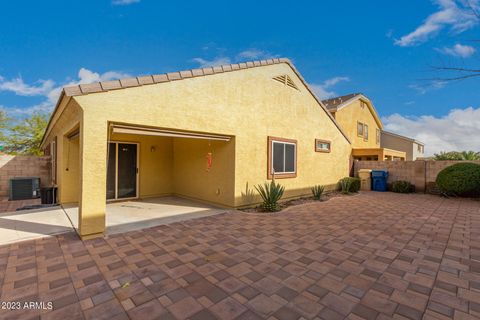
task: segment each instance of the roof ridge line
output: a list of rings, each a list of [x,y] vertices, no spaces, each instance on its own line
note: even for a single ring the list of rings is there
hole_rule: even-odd
[[[251,68],[282,63],[292,64],[288,58],[273,58],[269,59],[259,60],[208,67],[191,69],[166,73],[140,76],[83,84],[79,84],[72,86],[67,86],[63,88],[63,90],[66,96],[76,96],[93,93],[104,92],[120,89],[167,82],[203,76],[222,73]]]

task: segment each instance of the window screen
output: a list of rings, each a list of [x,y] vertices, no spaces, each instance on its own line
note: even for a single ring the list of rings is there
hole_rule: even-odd
[[[320,152],[330,152],[331,148],[331,142],[326,140],[315,139],[315,151]]]
[[[273,142],[273,149],[272,158],[273,168],[275,173],[280,173],[285,172],[285,163],[284,158],[285,148],[285,144],[276,142]]]
[[[296,169],[295,165],[296,155],[296,145],[293,143],[289,143],[278,141],[272,141],[272,151],[271,155],[272,155],[271,163],[272,173],[278,174],[287,173],[295,173]]]
[[[285,144],[285,172],[295,172],[295,145],[291,144]]]

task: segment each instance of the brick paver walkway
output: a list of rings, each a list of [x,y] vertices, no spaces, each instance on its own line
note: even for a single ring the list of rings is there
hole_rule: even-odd
[[[337,198],[321,203],[312,203],[290,208],[279,214],[251,214],[235,212],[83,242],[72,234],[26,242],[0,247],[1,301],[53,301],[53,311],[0,311],[1,319],[43,319],[231,319],[375,319],[480,319],[480,201],[449,199],[425,195],[403,195],[388,193],[367,193],[355,196]]]

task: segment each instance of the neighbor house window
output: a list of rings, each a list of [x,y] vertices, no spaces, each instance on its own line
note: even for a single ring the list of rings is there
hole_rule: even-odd
[[[366,102],[365,102],[361,100],[360,102],[361,106],[361,108],[365,108],[367,106]]]
[[[270,180],[273,176],[276,178],[289,178],[296,177],[296,169],[297,147],[297,141],[295,140],[280,138],[272,137],[268,137],[268,177]]]
[[[419,153],[423,153],[424,152],[423,147],[422,145],[417,145],[417,149]]]
[[[368,125],[364,124],[364,140],[367,141],[368,141]]]
[[[327,140],[315,139],[315,151],[318,152],[327,152],[327,153],[331,151],[331,142]]]
[[[357,135],[361,137],[363,137],[364,133],[364,124],[360,122],[357,122]]]
[[[380,144],[381,134],[380,129],[377,128],[376,131],[376,144],[378,145]]]

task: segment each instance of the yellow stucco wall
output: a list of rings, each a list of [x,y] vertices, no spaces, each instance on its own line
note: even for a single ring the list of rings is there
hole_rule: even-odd
[[[59,107],[59,111],[53,120],[55,125],[51,129],[44,142],[44,147],[50,143],[57,137],[57,162],[56,169],[57,171],[58,199],[61,203],[78,202],[80,187],[80,173],[79,162],[80,158],[79,149],[79,138],[71,140],[65,138],[67,134],[78,128],[80,122],[83,116],[83,111],[74,99],[65,99]]]
[[[252,190],[254,185],[265,182],[267,177],[267,137],[272,136],[297,140],[297,177],[278,180],[286,189],[286,197],[309,194],[311,186],[315,184],[333,185],[348,173],[351,146],[287,63],[272,65],[170,82],[72,97],[84,110],[81,125],[80,145],[81,193],[80,215],[87,219],[83,223],[83,234],[101,232],[104,223],[106,172],[106,145],[109,122],[123,123],[228,135],[235,137],[228,143],[214,143],[213,166],[210,173],[205,173],[205,141],[189,142],[179,139],[173,140],[173,189],[184,195],[233,207],[246,205],[260,200],[244,197],[246,185]],[[331,140],[332,152],[323,154],[314,151],[314,139]],[[295,90],[271,78],[287,73],[301,90]],[[146,185],[140,185],[140,193],[153,194],[158,190],[145,192]]]
[[[381,144],[376,142],[376,130],[380,128],[368,106],[362,107],[361,104],[361,100],[359,99],[342,108],[335,113],[335,118],[351,140],[353,148],[379,148]],[[368,141],[357,135],[357,122],[361,122],[368,125]]]
[[[173,174],[172,170],[173,166],[173,145],[172,138],[165,137],[143,136],[124,134],[115,134],[110,137],[110,141],[127,142],[134,142],[139,144],[139,180],[139,197],[143,198],[159,196],[165,195],[169,195],[173,193]]]
[[[89,122],[94,131],[88,133],[94,136],[98,128],[104,129],[108,121],[231,135],[235,137],[235,201],[229,205],[237,206],[245,204],[241,194],[247,183],[251,186],[266,180],[267,170],[267,136],[273,136],[298,140],[298,174],[296,178],[281,180],[290,195],[305,193],[314,184],[333,184],[348,173],[348,159],[350,152],[350,145],[307,90],[301,86],[301,82],[287,63],[262,67],[177,81],[74,97],[93,121]],[[314,153],[314,138],[332,140],[332,153]],[[299,86],[300,90],[293,89],[273,80],[272,77],[287,73]],[[213,185],[205,185],[210,194],[215,194],[218,187]]]
[[[233,139],[229,142],[200,140],[194,139],[174,138],[174,148],[173,175],[174,183],[173,194],[195,199],[204,200],[225,206],[230,206],[234,203],[235,159],[235,142]],[[212,153],[212,167],[207,171],[207,153]]]
[[[58,169],[62,171],[62,181],[58,184],[62,186],[59,200],[62,203],[77,203],[78,199],[80,183],[79,152],[79,138],[69,139],[67,137],[63,136],[62,150],[63,148],[62,157],[62,166]],[[58,141],[61,141],[59,136]]]

